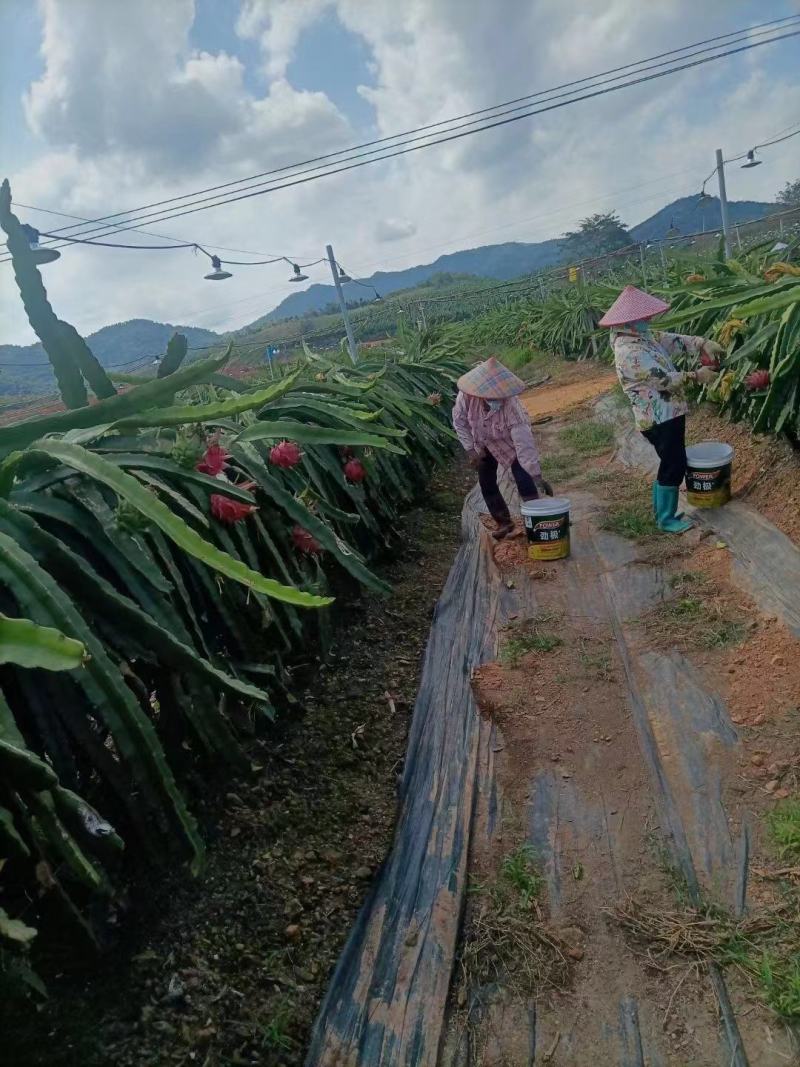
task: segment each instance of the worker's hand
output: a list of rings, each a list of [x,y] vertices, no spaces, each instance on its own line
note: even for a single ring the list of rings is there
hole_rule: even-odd
[[[533,480],[540,497],[543,496],[553,496],[553,490],[549,483],[540,476],[538,478],[534,478]]]
[[[703,352],[719,361],[726,352],[725,348],[717,342],[710,340],[708,340],[703,343],[702,350]]]
[[[710,385],[716,380],[718,372],[708,367],[700,367],[694,374],[697,381],[703,385]]]

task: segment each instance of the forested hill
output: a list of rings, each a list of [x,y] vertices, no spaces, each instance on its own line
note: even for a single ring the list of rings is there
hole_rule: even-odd
[[[201,328],[160,323],[145,319],[135,319],[102,328],[87,338],[90,348],[105,368],[119,367],[124,370],[124,365],[151,355],[155,357],[164,352],[167,342],[175,331],[185,334],[190,346],[209,345],[219,341],[219,335],[211,331]],[[45,352],[40,344],[26,346],[0,345],[0,393],[17,393],[40,389],[54,380]]]

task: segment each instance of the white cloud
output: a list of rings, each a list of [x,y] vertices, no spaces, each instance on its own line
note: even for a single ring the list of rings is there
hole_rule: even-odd
[[[316,21],[324,10],[332,6],[333,0],[243,0],[237,23],[237,32],[242,36],[259,40],[265,56],[265,68],[269,78],[282,78],[285,74],[302,32]]]
[[[391,242],[401,240],[414,235],[417,231],[417,227],[412,221],[394,218],[381,219],[376,223],[374,231],[375,239],[379,242]]]
[[[189,44],[193,0],[43,0],[45,73],[28,93],[28,118],[42,140],[41,158],[11,177],[16,199],[89,216],[147,203],[342,148],[361,139],[326,95],[292,86],[285,76],[303,30],[329,8],[370,49],[374,83],[360,90],[373,107],[379,136],[427,124],[613,67],[757,20],[754,0],[730,0],[722,27],[717,6],[681,0],[642,5],[640,0],[505,0],[502,8],[471,0],[241,0],[238,33],[258,42],[269,88],[260,98],[249,91],[240,60],[223,52],[194,53]],[[432,260],[444,252],[502,240],[537,240],[557,236],[591,211],[616,208],[627,223],[637,223],[674,198],[694,191],[713,165],[716,146],[735,154],[798,119],[800,95],[797,79],[772,70],[782,44],[557,110],[489,132],[312,183],[151,226],[154,231],[192,240],[296,257],[301,262],[319,258],[330,240],[340,261],[357,276]],[[201,280],[206,267],[189,252],[145,253],[71,249],[44,275],[58,312],[86,331],[139,315],[224,329],[251,322],[293,291],[284,266],[233,269],[234,279],[214,288]],[[728,194],[735,199],[766,199],[800,171],[799,138],[769,150],[769,165],[747,171],[731,168]],[[11,295],[4,340],[31,340],[15,293]],[[314,281],[329,281],[324,263],[308,270]],[[44,217],[20,213],[43,229]]]

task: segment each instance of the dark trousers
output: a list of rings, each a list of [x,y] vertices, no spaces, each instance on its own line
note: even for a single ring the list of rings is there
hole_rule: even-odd
[[[654,447],[660,459],[657,481],[664,486],[680,486],[685,476],[687,463],[685,441],[685,414],[643,430],[643,435]]]
[[[497,478],[498,460],[486,449],[478,465],[478,474],[481,491],[490,514],[499,524],[510,522],[510,513],[507,504],[500,491]],[[538,492],[531,476],[515,459],[510,467],[522,500],[538,499]]]

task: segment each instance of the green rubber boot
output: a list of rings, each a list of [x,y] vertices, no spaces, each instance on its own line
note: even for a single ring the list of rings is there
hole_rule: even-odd
[[[666,532],[675,533],[682,533],[693,527],[692,521],[678,518],[676,514],[678,505],[678,496],[679,492],[677,486],[666,486],[656,483],[654,487],[656,514],[656,521],[659,529]]]

